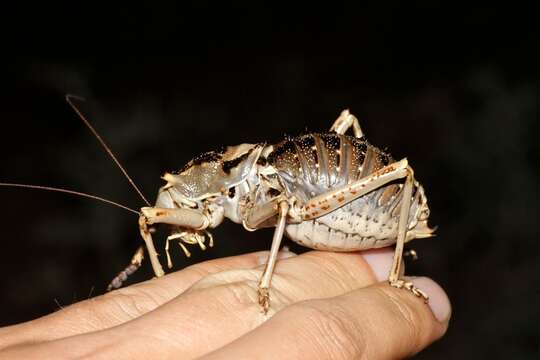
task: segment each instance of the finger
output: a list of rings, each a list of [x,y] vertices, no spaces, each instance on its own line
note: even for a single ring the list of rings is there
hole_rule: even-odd
[[[270,316],[283,307],[305,299],[329,297],[344,293],[357,288],[367,286],[387,278],[393,259],[393,251],[388,248],[371,250],[360,253],[339,253],[319,251],[308,252],[294,258],[278,262],[272,278],[272,285],[270,291],[271,301]],[[221,272],[205,277],[191,287],[187,292],[196,291],[229,283],[246,283],[254,288],[258,283],[263,266],[251,272],[233,270]]]
[[[449,301],[443,290],[434,282],[427,278],[416,278],[413,282],[430,296],[429,306],[406,290],[390,287],[386,281],[330,299],[306,301],[287,308],[256,329],[206,357],[206,359],[252,358],[263,359],[288,358],[321,358],[344,359],[362,358],[371,359],[391,359],[408,357],[418,352],[442,336],[447,328],[451,310]]]
[[[144,293],[151,292],[155,296],[162,298],[159,305],[181,294],[195,283],[208,275],[233,269],[252,269],[264,264],[269,253],[268,251],[261,251],[247,254],[211,260],[192,265],[182,270],[168,274],[162,277],[149,280],[124,288],[119,289],[110,293],[115,295],[115,292],[128,292],[132,291]],[[279,252],[278,259],[285,259],[296,255],[287,249]]]
[[[171,356],[179,358],[191,358],[203,355],[224,345],[252,330],[268,319],[262,312],[257,300],[257,286],[263,268],[258,269],[232,270],[213,274],[207,277],[177,298],[149,313],[125,324],[102,332],[89,334],[74,341],[87,344],[98,344],[98,348],[111,352],[102,354],[105,358],[117,352],[127,352],[142,341],[147,345],[137,355],[149,356],[157,358]],[[323,298],[343,294],[357,288],[378,282],[375,274],[388,272],[392,257],[392,250],[373,252],[370,260],[373,266],[382,268],[371,269],[364,257],[358,254],[319,252],[312,252],[279,261],[276,267],[276,279],[272,286],[279,289],[272,293],[271,312],[300,300],[317,297]],[[113,343],[114,336],[120,332],[132,341],[118,341]],[[64,348],[71,348],[69,343],[75,339],[71,338],[55,345]]]
[[[68,349],[74,357],[96,348],[100,350],[103,357],[117,357],[121,353],[132,353],[136,350],[137,358],[151,357],[156,358],[171,356],[179,358],[190,358],[203,355],[224,345],[252,330],[268,319],[261,311],[257,301],[257,286],[262,270],[262,266],[256,269],[232,270],[216,273],[204,278],[187,292],[149,313],[134,320],[113,328],[59,340],[42,345],[36,345],[30,350],[43,354],[48,351]],[[348,253],[312,252],[279,261],[276,267],[276,273],[272,286],[281,289],[271,294],[275,297],[271,304],[271,311],[306,298],[335,296],[359,287],[369,285],[377,281],[377,274],[387,274],[391,263],[392,250],[369,251],[369,257]]]
[[[224,258],[199,263],[157,279],[147,281],[124,288],[68,306],[54,313],[32,321],[0,329],[0,334],[2,341],[0,348],[9,346],[15,343],[45,341],[108,328],[133,319],[152,310],[180,294],[200,279],[210,274],[231,269],[249,269],[259,266],[265,262],[268,252],[263,251],[243,255]],[[280,257],[284,258],[296,255],[290,252],[280,252]]]

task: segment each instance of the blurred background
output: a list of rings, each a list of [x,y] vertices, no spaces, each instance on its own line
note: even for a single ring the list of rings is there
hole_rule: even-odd
[[[202,0],[192,4],[161,0],[160,4],[98,7],[42,5],[24,9],[5,9],[2,25],[3,62],[0,86],[0,180],[63,187],[100,195],[135,208],[144,205],[64,100],[66,92],[87,97],[80,105],[146,195],[154,200],[164,171],[175,170],[203,151],[244,142],[278,142],[286,135],[327,130],[342,109],[349,108],[358,116],[369,140],[399,158],[407,156],[426,190],[432,211],[431,224],[439,226],[437,237],[412,243],[421,256],[407,271],[432,277],[447,290],[455,310],[447,336],[417,357],[422,359],[535,358],[540,352],[539,189],[539,39],[533,10],[516,7],[459,8],[434,1],[391,1],[364,6],[345,3],[276,6],[243,1],[218,6]],[[2,223],[0,273],[0,326],[37,318],[68,304],[102,293],[110,280],[127,262],[140,242],[135,215],[97,202],[54,193],[0,188]],[[204,253],[192,246],[193,258],[186,259],[174,250],[177,269],[203,260],[270,248],[271,230],[249,233],[233,223],[226,223],[214,231],[216,246]],[[140,281],[153,276],[148,263],[131,280]],[[22,51],[31,51],[33,55],[19,56]]]

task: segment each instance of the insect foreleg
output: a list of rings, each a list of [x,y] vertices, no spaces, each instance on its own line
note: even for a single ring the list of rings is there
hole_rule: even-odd
[[[330,130],[342,135],[345,134],[348,129],[352,126],[355,137],[360,138],[364,136],[360,126],[358,120],[355,116],[350,113],[348,109],[342,111],[339,117],[335,121],[333,125]]]
[[[286,200],[282,200],[279,204],[279,215],[275,231],[273,237],[270,253],[258,287],[259,303],[262,307],[265,314],[267,313],[269,306],[269,289],[279,249],[283,235],[288,213],[290,206]]]
[[[193,210],[182,208],[173,209],[149,207],[143,207],[141,210],[142,214],[139,220],[140,233],[147,247],[149,256],[154,272],[157,277],[163,276],[164,272],[158,258],[158,254],[155,249],[151,234],[147,226],[157,223],[163,223],[182,227],[195,230],[202,230],[207,228],[210,223],[209,219],[205,215]]]
[[[195,230],[202,230],[208,228],[210,221],[206,216],[197,211],[184,208],[178,208],[172,209],[166,208],[144,207],[140,209],[146,220],[146,224],[151,225],[157,223],[164,223],[183,227]]]
[[[148,228],[147,218],[144,215],[139,217],[139,225],[140,233],[146,245],[148,253],[154,273],[158,278],[164,275],[163,269],[158,259],[158,255],[155,249],[154,242],[153,244],[152,236]]]

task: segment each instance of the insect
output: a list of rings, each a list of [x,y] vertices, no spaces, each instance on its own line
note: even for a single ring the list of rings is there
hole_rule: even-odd
[[[177,243],[188,257],[190,253],[186,245],[196,244],[203,250],[214,243],[209,229],[219,226],[225,217],[251,231],[266,227],[275,227],[270,253],[258,287],[259,302],[264,312],[269,309],[270,301],[269,289],[281,242],[284,235],[299,244],[314,249],[334,251],[354,251],[396,245],[388,281],[391,286],[406,289],[427,302],[428,296],[410,282],[401,278],[400,271],[404,243],[413,239],[433,236],[433,229],[428,226],[429,209],[423,187],[415,180],[413,170],[406,159],[395,161],[390,155],[367,142],[356,117],[347,110],[343,110],[328,132],[306,134],[296,137],[289,137],[274,145],[264,143],[229,146],[217,151],[207,152],[196,157],[178,171],[164,173],[162,178],[166,183],[159,189],[155,205],[151,207],[103,141],[67,96],[67,100],[98,139],[148,205],[140,209],[138,225],[155,275],[160,278],[164,273],[152,237],[155,224],[167,224],[173,228],[165,243],[165,251],[168,268],[172,267],[170,243]],[[140,266],[143,259],[143,248],[139,247],[130,264],[113,279],[108,289],[120,287],[123,281]],[[76,193],[68,190],[47,188],[53,190]],[[352,127],[353,136],[345,134]]]

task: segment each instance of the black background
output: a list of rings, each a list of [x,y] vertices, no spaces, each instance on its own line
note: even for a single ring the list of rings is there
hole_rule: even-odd
[[[62,98],[68,92],[88,98],[81,106],[148,197],[155,198],[162,172],[179,168],[197,154],[224,145],[266,141],[271,143],[306,130],[323,131],[346,106],[359,117],[370,141],[399,158],[407,156],[427,192],[432,213],[431,223],[439,226],[438,237],[413,243],[421,257],[407,272],[431,276],[447,290],[455,309],[447,336],[417,357],[428,359],[484,358],[534,358],[539,352],[540,299],[538,217],[539,147],[538,143],[539,45],[533,10],[516,7],[457,8],[431,1],[389,2],[368,6],[340,3],[292,7],[237,1],[230,5],[215,5],[205,1],[180,6],[175,1],[162,1],[157,5],[68,5],[4,9],[1,95],[0,180],[64,187],[101,195],[136,208],[144,205]],[[12,324],[47,314],[64,305],[102,293],[110,278],[125,265],[139,241],[135,215],[95,202],[53,193],[2,188],[0,192],[2,221],[0,273],[0,325]],[[194,248],[192,260],[176,256],[177,268],[206,259],[270,248],[271,231],[248,233],[230,222],[215,230],[216,246],[204,253]],[[152,277],[148,263],[132,279],[136,281]]]

